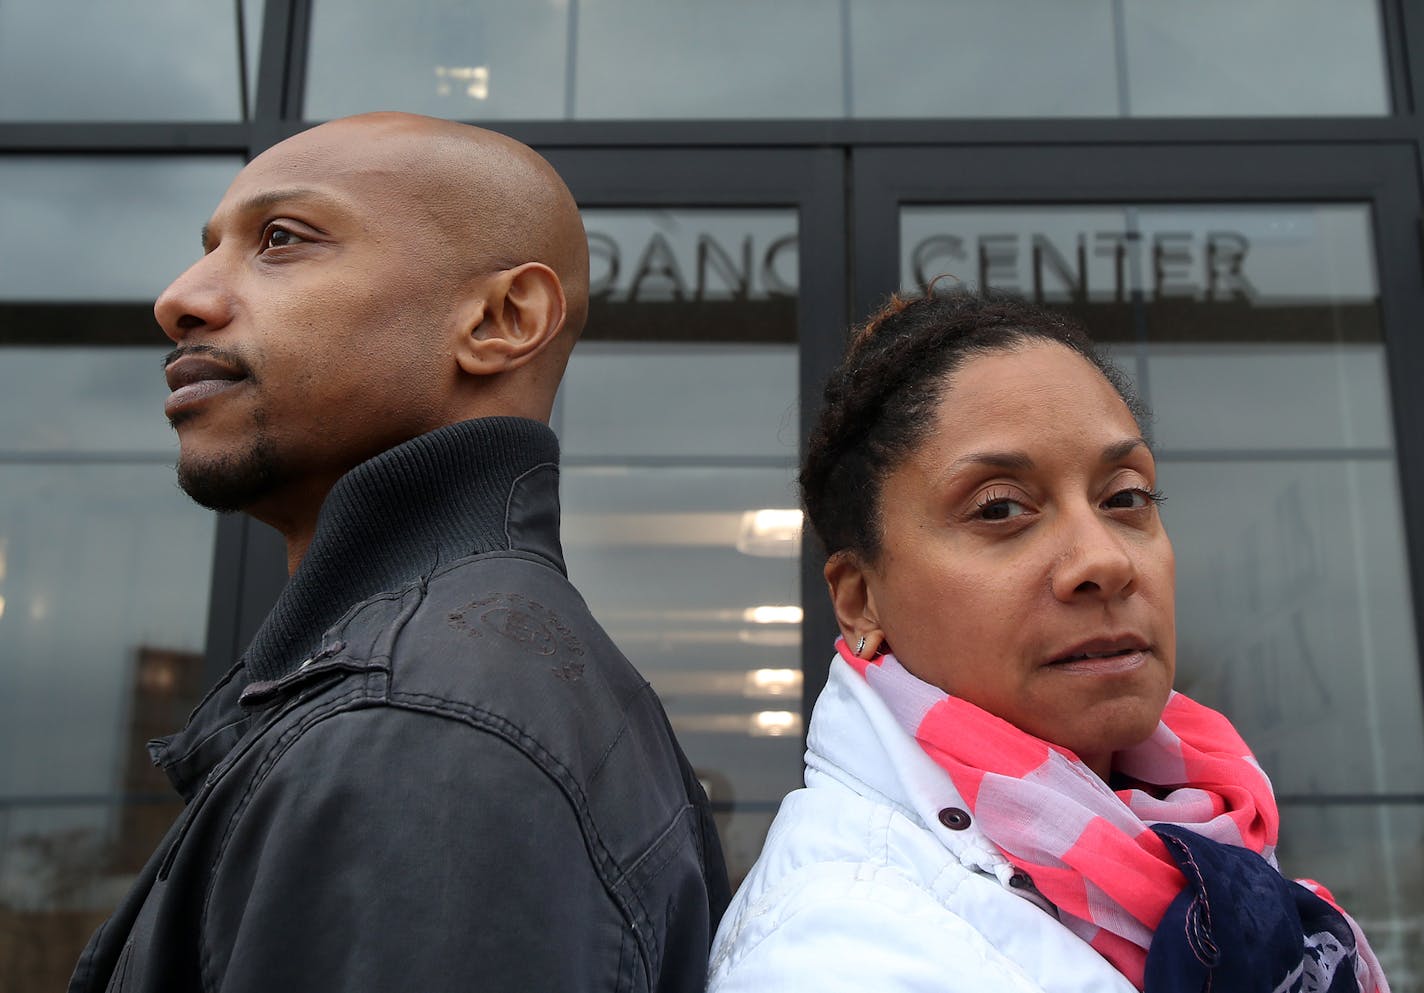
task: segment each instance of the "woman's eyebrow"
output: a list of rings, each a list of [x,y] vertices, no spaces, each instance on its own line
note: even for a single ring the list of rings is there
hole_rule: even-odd
[[[1107,463],[1114,463],[1122,460],[1139,448],[1147,449],[1150,453],[1150,447],[1143,437],[1132,437],[1109,445],[1102,451],[1102,462]]]
[[[952,473],[963,467],[971,465],[984,465],[998,468],[1016,470],[1029,470],[1035,467],[1035,463],[1027,453],[1015,451],[985,451],[970,453],[961,457],[950,465],[948,472]]]

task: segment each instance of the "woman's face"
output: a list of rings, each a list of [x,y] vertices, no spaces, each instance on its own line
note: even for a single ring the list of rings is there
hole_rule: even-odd
[[[1036,343],[969,359],[950,378],[936,420],[918,450],[883,480],[880,502],[883,541],[878,561],[869,564],[836,558],[826,568],[843,631],[852,645],[868,634],[867,652],[878,636],[916,676],[1074,753],[1105,778],[1113,752],[1140,742],[1157,727],[1174,674],[1174,555],[1155,504],[1155,463],[1127,406],[1094,366],[1070,350],[1053,343]]]

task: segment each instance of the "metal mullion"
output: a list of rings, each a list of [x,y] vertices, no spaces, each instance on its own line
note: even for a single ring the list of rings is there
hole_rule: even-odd
[[[1392,112],[1397,117],[1408,117],[1413,115],[1421,104],[1411,82],[1418,74],[1411,71],[1409,63],[1409,53],[1412,47],[1408,42],[1409,22],[1402,0],[1380,0],[1381,24],[1388,86]]]
[[[191,153],[243,154],[251,141],[251,126],[246,122],[222,122],[70,123],[29,122],[0,124],[0,152],[20,154]]]
[[[799,280],[797,316],[799,352],[798,372],[800,421],[798,451],[804,460],[807,443],[820,410],[824,386],[841,355],[851,314],[850,231],[848,226],[849,156],[843,149],[816,151],[798,216]],[[824,578],[825,557],[816,537],[805,527],[801,546],[802,662],[803,680],[802,691],[803,739],[808,730],[813,706],[827,679],[837,623]]]
[[[1424,262],[1419,235],[1421,207],[1417,162],[1409,162],[1383,178],[1372,199],[1377,272],[1397,458],[1399,488],[1415,622],[1416,647],[1420,664],[1424,667],[1424,398],[1416,386],[1424,372],[1424,337],[1416,332],[1424,309]]]
[[[1000,145],[1037,146],[1119,144],[1134,146],[1205,143],[1224,145],[1284,142],[1365,143],[1411,140],[1416,132],[1411,120],[1386,116],[1334,117],[957,119],[610,120],[606,121],[511,120],[498,122],[497,129],[535,147],[640,148],[783,148],[873,145],[933,146]]]

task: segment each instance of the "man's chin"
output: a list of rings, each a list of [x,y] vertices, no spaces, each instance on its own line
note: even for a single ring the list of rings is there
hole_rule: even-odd
[[[177,482],[190,498],[205,508],[224,513],[243,511],[259,502],[279,487],[281,479],[280,463],[270,445],[259,442],[247,451],[233,455],[201,457],[193,455],[180,455],[177,465]]]

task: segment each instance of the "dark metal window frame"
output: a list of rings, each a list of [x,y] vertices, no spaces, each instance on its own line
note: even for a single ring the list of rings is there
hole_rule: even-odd
[[[1424,628],[1424,507],[1414,495],[1424,481],[1424,404],[1411,398],[1411,384],[1424,376],[1424,344],[1409,331],[1423,316],[1419,197],[1424,143],[1424,7],[1403,0],[1380,0],[1392,115],[1366,118],[707,121],[499,121],[493,126],[541,150],[566,171],[577,196],[589,206],[797,206],[801,229],[800,381],[803,440],[819,400],[819,385],[837,357],[847,322],[864,314],[870,300],[898,284],[885,270],[897,257],[896,218],[870,210],[876,158],[896,150],[950,150],[979,163],[1086,156],[1073,181],[1048,188],[1033,174],[1006,173],[991,191],[996,201],[1081,202],[1106,196],[1104,176],[1119,181],[1109,200],[1128,200],[1136,168],[1165,161],[1144,198],[1164,202],[1283,199],[1281,188],[1269,189],[1275,167],[1293,172],[1292,198],[1370,200],[1376,205],[1382,292],[1418,630]],[[301,118],[312,0],[266,0],[251,119],[237,122],[0,123],[0,154],[206,154],[250,157],[311,123]],[[225,517],[219,522],[208,646],[211,667],[223,670],[261,617],[280,580],[278,546],[268,530],[241,517]],[[802,558],[807,710],[826,673],[834,620],[825,595],[819,553],[810,542]],[[1364,175],[1388,159],[1389,182],[1373,187]],[[1005,184],[1014,174],[1030,184],[1015,191]]]

